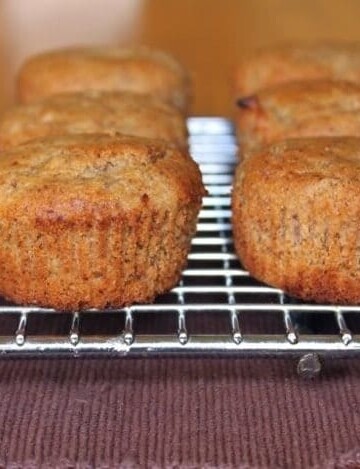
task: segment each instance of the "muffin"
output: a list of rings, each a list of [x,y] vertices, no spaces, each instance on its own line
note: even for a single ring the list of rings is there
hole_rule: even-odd
[[[166,291],[176,284],[185,265],[204,191],[198,167],[187,153],[160,141],[145,138],[120,136],[114,137],[98,134],[86,134],[41,139],[15,147],[3,153],[0,159],[0,260],[2,267],[0,273],[0,294],[14,302],[52,307],[63,310],[75,310],[87,308],[119,307],[133,303],[152,301],[156,295]]]
[[[232,199],[234,240],[236,251],[245,268],[256,278],[301,299],[329,303],[360,304],[360,298],[360,137],[324,137],[287,140],[267,146],[239,165],[236,172]]]
[[[291,46],[283,46],[266,49],[259,51],[252,56],[245,58],[236,70],[235,79],[235,92],[238,97],[246,96],[255,93],[260,89],[290,81],[320,79],[324,78],[360,82],[360,43],[322,43]]]
[[[111,134],[120,133],[129,135],[163,139],[183,147],[187,147],[187,131],[185,119],[180,111],[173,106],[151,96],[125,92],[108,92],[86,91],[81,93],[68,93],[49,96],[35,103],[17,106],[9,110],[0,121],[0,149],[6,149],[24,142],[37,138],[67,134],[88,133],[102,133]]]
[[[190,86],[188,74],[180,64],[171,56],[163,52],[143,47],[124,48],[102,46],[104,47],[83,47],[53,50],[30,58],[22,67],[19,73],[17,86],[19,102],[24,103],[33,102],[53,94],[89,90],[116,91],[128,91],[144,94],[149,94],[174,105],[185,112],[188,108],[189,102]]]
[[[244,157],[261,146],[273,142],[289,138],[327,136],[360,136],[360,85],[343,81],[317,80],[315,81],[305,81],[291,82],[261,90],[257,94],[238,101],[238,110],[236,118],[236,128],[241,145],[242,153]]]

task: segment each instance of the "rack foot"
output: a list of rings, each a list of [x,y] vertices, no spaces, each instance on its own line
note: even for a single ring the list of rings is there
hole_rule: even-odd
[[[297,371],[300,377],[307,379],[311,379],[314,378],[320,374],[322,366],[319,355],[316,353],[307,353],[300,358],[297,367]]]

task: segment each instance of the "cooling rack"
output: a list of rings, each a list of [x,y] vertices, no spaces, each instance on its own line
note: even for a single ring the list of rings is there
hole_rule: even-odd
[[[187,267],[178,286],[167,294],[160,296],[152,305],[137,305],[120,310],[97,311],[93,310],[68,314],[42,308],[16,306],[3,301],[0,305],[0,353],[4,356],[90,356],[107,355],[119,357],[180,355],[245,357],[254,356],[280,357],[290,355],[299,358],[298,371],[305,376],[312,376],[320,371],[322,357],[350,357],[360,353],[360,307],[305,304],[288,297],[281,291],[262,284],[251,278],[242,267],[234,254],[231,230],[230,196],[233,171],[236,159],[236,145],[232,125],[227,119],[215,118],[189,118],[190,143],[192,154],[200,165],[208,192],[198,221],[197,234],[193,241]]]

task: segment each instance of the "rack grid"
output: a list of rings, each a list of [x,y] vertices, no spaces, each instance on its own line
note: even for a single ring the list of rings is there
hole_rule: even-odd
[[[0,352],[2,356],[95,356],[104,354],[119,357],[179,355],[186,356],[229,356],[240,357],[259,356],[276,357],[290,355],[300,357],[298,372],[312,376],[320,371],[322,358],[329,356],[350,357],[360,353],[360,307],[306,304],[289,297],[281,291],[262,284],[251,278],[234,254],[231,227],[230,197],[234,166],[236,162],[236,143],[231,122],[222,118],[189,118],[190,144],[192,155],[200,165],[208,194],[204,201],[188,261],[188,267],[184,270],[180,283],[170,292],[157,298],[156,303],[149,305],[137,305],[119,310],[62,313],[45,308],[17,306],[4,301],[0,302]]]

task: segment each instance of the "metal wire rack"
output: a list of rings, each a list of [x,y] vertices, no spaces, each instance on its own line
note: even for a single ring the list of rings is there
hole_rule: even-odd
[[[105,354],[121,357],[134,356],[193,355],[210,356],[276,356],[293,355],[301,357],[298,369],[300,373],[313,375],[320,370],[319,357],[329,356],[350,357],[360,352],[360,307],[305,304],[288,297],[280,290],[263,285],[251,278],[241,266],[233,251],[230,217],[230,195],[236,151],[236,145],[231,122],[221,118],[189,118],[191,152],[200,165],[208,192],[199,218],[197,235],[193,241],[187,267],[178,286],[151,305],[137,305],[120,310],[92,311],[59,314],[49,309],[17,306],[4,302],[0,303],[0,353],[4,356],[98,355]]]

